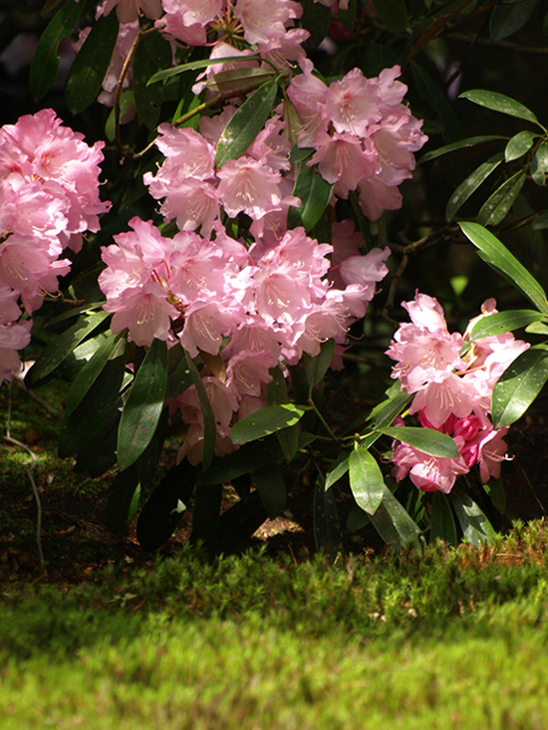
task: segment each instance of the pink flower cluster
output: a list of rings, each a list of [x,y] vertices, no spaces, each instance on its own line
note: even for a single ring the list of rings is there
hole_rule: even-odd
[[[30,339],[30,320],[20,321],[19,298],[26,313],[30,314],[41,305],[45,293],[58,291],[58,278],[70,270],[70,260],[59,258],[67,245],[76,252],[82,247],[82,232],[99,230],[98,215],[109,209],[110,204],[101,202],[98,193],[99,162],[103,159],[101,141],[90,147],[83,141],[83,136],[62,125],[52,109],[44,109],[36,114],[21,117],[15,125],[6,125],[0,129],[0,381],[10,379],[19,366],[19,357],[16,351],[26,346]]]
[[[401,207],[401,195],[397,186],[412,174],[415,164],[413,152],[419,150],[428,139],[421,131],[422,122],[411,115],[409,108],[401,103],[408,87],[396,80],[401,71],[399,66],[383,70],[377,78],[366,78],[359,68],[354,68],[340,80],[333,82],[328,86],[313,73],[313,64],[303,57],[300,62],[303,73],[291,79],[287,92],[300,117],[301,127],[298,133],[298,147],[314,147],[315,152],[308,165],[316,164],[324,179],[335,185],[334,192],[337,197],[347,198],[349,191],[357,190],[362,211],[372,220],[378,219],[384,210],[393,210]]]
[[[365,256],[346,256],[340,267],[341,285],[338,289],[325,277],[331,264],[326,257],[334,248],[307,237],[303,228],[287,231],[279,241],[259,240],[248,249],[218,227],[209,239],[191,231],[181,231],[172,238],[164,238],[153,224],[134,217],[129,223],[133,230],[115,237],[116,244],[102,249],[102,255],[107,267],[99,276],[99,284],[107,297],[106,310],[114,313],[111,326],[114,333],[129,329],[129,339],[140,345],[149,345],[155,337],[167,341],[170,347],[180,343],[192,357],[202,353],[205,364],[201,374],[214,412],[217,426],[216,454],[221,455],[231,450],[230,424],[264,405],[264,388],[271,378],[268,370],[279,364],[296,364],[305,352],[315,357],[319,352],[321,343],[332,337],[339,344],[344,343],[348,327],[353,320],[364,315],[367,303],[374,296],[375,284],[388,272],[383,263],[390,250],[374,250]],[[180,408],[189,429],[179,457],[187,455],[195,463],[200,460],[203,441],[203,420],[195,389],[191,387],[172,402],[172,409]],[[346,227],[335,235],[340,239],[353,232]]]
[[[392,377],[399,380],[408,394],[416,394],[409,410],[410,414],[417,414],[421,424],[452,436],[459,451],[459,458],[444,458],[430,456],[406,444],[395,442],[393,473],[398,482],[408,474],[415,485],[422,490],[450,492],[458,475],[467,473],[474,464],[479,464],[481,478],[485,482],[500,475],[500,464],[506,452],[506,443],[502,440],[508,428],[495,430],[490,420],[491,398],[494,385],[513,360],[529,347],[528,343],[518,340],[510,333],[487,337],[474,341],[466,353],[461,356],[464,345],[468,343],[471,327],[478,318],[471,321],[464,335],[448,332],[443,311],[436,299],[417,292],[414,301],[402,303],[412,321],[399,326],[387,354],[397,362],[392,371]],[[494,299],[488,299],[482,306],[482,316],[496,312]]]

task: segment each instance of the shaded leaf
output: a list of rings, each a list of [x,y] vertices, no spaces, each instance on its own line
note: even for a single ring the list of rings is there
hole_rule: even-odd
[[[163,69],[155,73],[148,81],[148,85],[154,84],[160,81],[167,81],[173,77],[189,71],[201,70],[213,65],[217,65],[224,62],[237,63],[249,63],[249,61],[254,59],[261,60],[259,55],[254,55],[241,57],[227,57],[212,59],[202,59],[186,63],[170,68]]]
[[[99,376],[108,361],[119,347],[121,335],[110,332],[105,340],[92,357],[80,371],[71,386],[67,394],[65,402],[65,412],[70,416],[79,404]],[[123,346],[125,349],[125,340]],[[122,353],[118,352],[118,356]]]
[[[159,84],[148,86],[148,81],[158,68],[158,64],[151,56],[145,43],[145,36],[135,52],[133,63],[133,91],[135,104],[139,121],[150,130],[155,129],[159,122],[164,93],[164,86]]]
[[[239,107],[224,129],[216,148],[215,165],[218,170],[227,162],[241,156],[253,142],[264,126],[271,112],[276,100],[278,84],[278,78],[274,78],[261,86]]]
[[[303,8],[303,14],[300,21],[302,27],[310,33],[310,37],[306,40],[306,45],[312,50],[317,48],[328,34],[331,18],[331,9],[313,0],[301,0],[301,4]]]
[[[527,268],[532,272],[539,271],[543,263],[545,252],[544,237],[541,231],[535,225],[536,221],[542,216],[535,217],[535,212],[526,199],[524,195],[520,193],[515,202],[513,208],[516,219],[527,219],[528,223],[519,227],[519,233],[526,258]]]
[[[279,465],[275,465],[266,466],[254,471],[254,477],[257,489],[260,495],[261,501],[267,514],[269,519],[273,519],[281,514],[285,508],[287,500],[287,491],[282,471]]]
[[[335,341],[331,339],[322,343],[320,347],[320,354],[314,357],[305,354],[303,358],[307,379],[311,389],[320,383],[325,375],[332,361],[335,350]]]
[[[216,427],[215,418],[203,381],[195,364],[189,354],[185,351],[186,362],[191,374],[196,391],[203,418],[204,428],[202,467],[202,471],[206,471],[210,465],[214,457],[216,441]]]
[[[533,158],[531,166],[531,175],[534,182],[540,186],[545,186],[547,182],[548,170],[548,143],[544,142],[538,148]]]
[[[115,533],[120,534],[125,532],[138,509],[141,489],[137,468],[134,464],[133,466],[126,470],[118,473],[112,484],[104,512],[105,522],[109,530]]]
[[[504,514],[506,507],[506,495],[502,476],[497,479],[490,479],[489,482],[483,485],[484,490],[490,498],[493,505],[501,514]]]
[[[467,222],[459,224],[464,234],[481,252],[480,257],[496,271],[501,274],[520,291],[544,314],[548,314],[548,303],[545,292],[539,283],[496,237],[480,225],[476,223]]]
[[[495,43],[508,37],[518,31],[530,18],[537,4],[538,0],[523,0],[510,4],[496,4],[491,13],[489,24],[489,32],[490,40]]]
[[[548,379],[548,345],[543,343],[531,347],[516,358],[504,372],[495,385],[492,397],[492,415],[494,427],[498,429],[513,423],[523,415],[537,396]]]
[[[483,205],[480,210],[477,217],[478,223],[485,226],[491,226],[498,225],[505,218],[520,192],[526,180],[526,171],[520,170],[504,182],[488,199]]]
[[[266,465],[275,463],[283,459],[283,453],[276,438],[272,435],[260,441],[256,441],[244,445],[237,450],[223,457],[215,457],[208,470],[203,473],[200,482],[207,485],[223,483],[256,470]]]
[[[402,33],[406,29],[407,23],[407,10],[404,0],[373,0],[373,4],[376,12],[382,24],[390,31],[397,34]]]
[[[167,345],[163,340],[154,339],[137,372],[122,413],[118,434],[117,451],[117,458],[119,466],[122,471],[126,469],[138,459],[151,441],[158,425],[163,408],[167,384]]]
[[[459,458],[459,452],[453,439],[449,436],[433,429],[421,427],[391,427],[379,429],[386,435],[410,445],[429,455],[446,458]]]
[[[449,496],[449,500],[453,506],[462,530],[465,539],[478,549],[481,544],[488,544],[496,537],[496,533],[486,516],[477,504],[472,500],[470,496],[458,489],[454,489]]]
[[[289,426],[296,425],[306,411],[292,404],[288,403],[264,408],[249,415],[234,425],[231,430],[231,436],[234,444],[244,444],[264,437]]]
[[[384,479],[381,471],[375,458],[370,454],[368,450],[362,447],[359,447],[350,453],[349,460],[350,485],[352,493],[359,507],[370,515],[374,514],[381,502],[383,497]]]
[[[430,535],[430,542],[433,543],[438,538],[456,547],[458,543],[458,539],[456,526],[451,507],[447,497],[444,493],[438,491],[433,493],[432,497],[430,518],[431,522]]]
[[[65,99],[72,114],[77,114],[82,112],[95,101],[102,88],[102,84],[109,65],[118,35],[119,23],[115,13],[110,13],[107,17],[103,16],[96,20],[82,47],[76,56],[67,78],[65,86]]]
[[[326,491],[324,479],[321,474],[316,480],[314,494],[314,537],[317,550],[324,550],[329,556],[331,561],[334,562],[341,547],[341,538],[337,505],[333,491]]]
[[[301,200],[301,205],[297,207],[290,207],[288,213],[288,226],[293,228],[303,225],[307,233],[318,223],[327,207],[332,194],[333,186],[325,180],[318,171],[316,166],[309,166],[301,162],[292,194]]]
[[[515,330],[542,319],[543,315],[537,311],[533,310],[514,310],[506,312],[500,312],[482,317],[473,326],[470,332],[470,340],[473,341],[489,336],[494,336]]]
[[[524,155],[532,146],[538,135],[528,130],[523,130],[512,137],[506,146],[505,151],[505,162],[510,162]]]
[[[100,311],[84,317],[62,333],[54,340],[38,358],[25,378],[26,385],[31,388],[36,386],[40,381],[51,373],[72,353],[74,349],[104,321],[110,314],[104,311]]]
[[[214,74],[210,77],[206,83],[206,87],[212,91],[223,92],[233,90],[250,89],[255,88],[264,83],[273,77],[274,71],[270,68],[252,68],[244,67],[240,69],[232,69]]]
[[[445,214],[448,221],[453,219],[460,208],[489,176],[503,161],[503,153],[498,153],[483,163],[460,184],[452,195],[447,204]]]
[[[483,135],[481,136],[475,136],[460,140],[431,151],[422,156],[418,162],[419,165],[437,158],[444,155],[463,149],[470,148],[490,142],[498,141],[508,139],[499,135]]]
[[[449,143],[459,140],[464,136],[462,128],[454,109],[446,94],[445,90],[440,87],[428,73],[424,68],[414,61],[411,61],[411,69],[417,90],[421,97],[427,101],[438,116],[443,126],[443,135],[446,142]]]
[[[387,487],[383,485],[382,501],[374,514],[369,516],[370,521],[387,545],[391,545],[397,550],[408,545],[417,540],[420,534],[420,529],[419,527],[398,500]]]
[[[469,90],[459,95],[459,99],[466,99],[478,105],[504,114],[522,119],[539,125],[538,120],[532,111],[523,105],[511,98],[500,93],[486,90]]]

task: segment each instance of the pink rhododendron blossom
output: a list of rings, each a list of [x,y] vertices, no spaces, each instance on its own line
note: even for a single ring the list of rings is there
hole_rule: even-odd
[[[285,24],[290,20],[301,17],[302,13],[302,6],[298,3],[291,0],[236,0],[234,8],[234,16],[241,22],[244,32],[246,41],[251,44],[264,44],[275,38],[282,37],[286,32]]]
[[[104,15],[108,15],[115,6],[116,8],[117,17],[121,23],[130,23],[136,21],[141,13],[147,17],[152,19],[160,17],[162,10],[162,0],[106,0],[104,10]]]

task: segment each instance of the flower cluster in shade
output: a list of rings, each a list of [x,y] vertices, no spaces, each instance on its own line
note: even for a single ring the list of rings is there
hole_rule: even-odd
[[[82,245],[82,234],[86,231],[98,231],[99,225],[98,216],[111,207],[99,199],[99,164],[103,158],[101,150],[105,143],[99,142],[90,147],[83,140],[83,136],[64,126],[51,109],[44,109],[36,114],[21,117],[16,124],[0,127],[0,383],[5,379],[9,380],[20,365],[18,351],[30,342],[31,319],[21,318],[30,315],[41,306],[45,293],[58,290],[58,278],[70,270],[70,260],[61,257],[67,247],[78,253]]]
[[[400,381],[407,393],[415,394],[409,410],[409,414],[416,414],[422,426],[434,429],[453,437],[459,452],[459,458],[446,458],[430,456],[407,444],[394,442],[393,474],[398,482],[408,475],[413,483],[421,490],[450,492],[458,475],[465,474],[477,463],[483,483],[500,476],[500,465],[505,456],[507,447],[503,439],[509,428],[494,429],[491,419],[491,402],[494,385],[514,359],[528,348],[528,343],[515,339],[511,332],[470,341],[470,330],[479,317],[471,321],[464,334],[448,332],[443,310],[435,298],[417,292],[414,301],[401,303],[410,315],[411,323],[401,323],[386,354],[398,362],[392,369],[392,377]],[[496,302],[489,298],[482,306],[482,317],[496,312]]]
[[[375,293],[375,284],[388,273],[384,262],[390,250],[374,249],[366,255],[359,255],[360,238],[349,221],[334,225],[334,246],[321,244],[307,236],[302,227],[286,231],[279,240],[259,239],[248,248],[243,243],[232,238],[218,225],[208,238],[194,231],[182,230],[170,238],[163,237],[155,226],[136,217],[130,221],[131,231],[114,236],[117,244],[102,248],[103,260],[107,266],[98,279],[107,300],[104,308],[113,314],[111,327],[114,332],[128,331],[128,339],[139,345],[150,345],[154,338],[167,341],[169,347],[182,346],[193,358],[200,354],[205,364],[201,374],[214,413],[217,428],[216,453],[221,455],[232,450],[230,427],[233,422],[264,406],[265,386],[272,378],[269,369],[298,363],[304,353],[319,355],[321,343],[331,338],[343,345],[350,322],[365,315],[366,306]],[[193,385],[171,401],[172,414],[178,407],[189,428],[180,454],[195,463],[201,460],[203,441],[203,417]],[[330,280],[328,276],[331,263],[327,257],[334,250],[340,261],[337,269],[338,281]]]

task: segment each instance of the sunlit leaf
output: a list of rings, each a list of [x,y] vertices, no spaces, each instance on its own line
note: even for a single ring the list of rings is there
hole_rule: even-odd
[[[366,512],[370,515],[374,514],[383,498],[384,479],[378,463],[368,450],[362,447],[359,447],[351,452],[349,458],[350,487],[353,495],[358,505]]]
[[[474,341],[489,336],[495,336],[524,327],[543,318],[542,314],[534,310],[513,310],[506,312],[500,312],[482,317],[473,326],[470,333],[470,340]]]
[[[482,135],[468,138],[454,142],[431,151],[422,156],[418,162],[420,164],[430,161],[444,155],[463,149],[475,147],[489,142],[493,142],[508,139],[499,135]]]
[[[505,151],[505,162],[509,162],[519,158],[527,152],[532,146],[538,135],[528,130],[523,130],[512,137],[506,146]]]
[[[458,458],[459,454],[458,450],[453,439],[449,436],[433,429],[420,427],[404,427],[379,428],[381,432],[395,439],[408,444],[429,455],[446,458]]]
[[[538,148],[533,158],[531,166],[531,175],[534,182],[540,186],[545,186],[547,182],[548,172],[548,143],[544,142]]]
[[[279,430],[297,424],[306,411],[292,404],[288,403],[268,407],[255,412],[247,416],[232,427],[231,434],[232,440],[234,444],[244,444],[274,433]]]
[[[386,485],[383,485],[382,501],[375,513],[369,516],[370,521],[387,545],[391,545],[396,550],[403,548],[416,541],[421,533],[420,528]]]
[[[496,537],[496,533],[488,519],[481,509],[472,499],[469,495],[458,489],[454,489],[449,496],[462,530],[465,539],[477,548],[482,544],[489,544]]]
[[[461,93],[459,98],[468,100],[478,105],[503,114],[519,118],[539,125],[538,121],[534,113],[528,108],[511,98],[501,93],[485,90],[471,90]]]
[[[467,222],[459,224],[464,234],[481,252],[480,256],[493,268],[504,276],[518,289],[544,314],[548,314],[548,303],[545,292],[539,283],[496,237],[477,223]]]
[[[489,176],[503,161],[503,153],[498,153],[483,163],[460,184],[452,195],[447,204],[445,215],[447,220],[452,220],[460,208]]]
[[[520,170],[504,182],[488,199],[483,205],[480,210],[477,217],[478,223],[484,226],[491,226],[498,225],[506,216],[510,210],[521,190],[526,180],[526,171]]]

